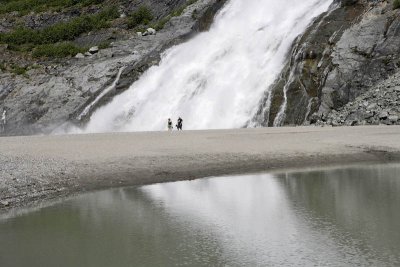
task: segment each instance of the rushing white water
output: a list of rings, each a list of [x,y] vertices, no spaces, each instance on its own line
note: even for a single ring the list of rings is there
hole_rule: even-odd
[[[92,116],[84,132],[132,131],[165,130],[168,117],[176,120],[178,116],[183,117],[185,129],[214,129],[243,127],[254,115],[265,92],[274,81],[282,69],[291,46],[297,36],[302,33],[315,17],[328,9],[333,0],[231,0],[218,15],[210,31],[199,35],[186,43],[174,47],[165,52],[159,65],[151,68],[125,92],[115,98],[107,105],[97,110]]]
[[[105,89],[96,97],[94,101],[93,101],[87,106],[86,107],[77,118],[79,120],[81,120],[83,116],[86,116],[97,103],[106,95],[113,90],[114,90],[119,80],[123,70],[124,70],[124,67],[123,67],[121,68],[120,68],[116,77],[112,84]]]

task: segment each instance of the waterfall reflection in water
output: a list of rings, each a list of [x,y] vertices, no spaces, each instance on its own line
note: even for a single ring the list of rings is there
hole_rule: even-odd
[[[400,236],[398,230],[400,219],[398,208],[400,204],[400,165],[376,165],[378,166],[315,171],[214,178],[106,191],[83,195],[65,202],[17,217],[0,220],[0,261],[2,267],[15,266],[239,266],[291,266],[295,265],[308,266],[394,266],[400,264]]]

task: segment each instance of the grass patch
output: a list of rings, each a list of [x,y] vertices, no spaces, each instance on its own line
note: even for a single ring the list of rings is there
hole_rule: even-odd
[[[146,25],[150,23],[153,19],[154,17],[151,10],[146,6],[140,6],[136,11],[129,16],[128,21],[128,27],[130,28],[134,28],[140,25]]]
[[[164,28],[166,23],[170,21],[169,20],[172,18],[169,14],[169,16],[167,16],[161,19],[156,23],[153,25],[152,25],[154,29],[158,31]]]
[[[11,66],[11,73],[13,73],[17,75],[25,75],[28,69],[28,67],[22,67],[14,64],[12,65]]]
[[[400,7],[400,0],[394,0],[393,3],[393,9],[399,9]]]
[[[4,33],[0,34],[0,42],[9,44],[11,49],[18,50],[21,46],[25,46],[29,44],[34,45],[53,44],[58,42],[74,40],[77,37],[84,33],[94,30],[109,27],[109,21],[118,17],[119,17],[119,13],[116,7],[111,8],[108,8],[97,14],[79,17],[67,22],[59,23],[41,30],[34,30],[21,27],[9,33]]]
[[[0,0],[1,3],[0,8],[0,14],[8,13],[12,12],[17,11],[22,15],[27,14],[32,11],[37,12],[41,12],[55,9],[55,10],[67,7],[75,6],[77,5],[81,7],[97,4],[104,2],[104,0]]]
[[[73,44],[68,42],[63,42],[65,43],[49,44],[41,45],[36,47],[33,51],[32,56],[36,58],[62,58],[70,56],[74,56],[79,53],[83,53],[88,49],[79,47]]]
[[[186,8],[191,5],[197,2],[199,0],[189,0],[183,5],[174,10],[171,14],[161,19],[154,25],[153,26],[154,29],[159,30],[163,29],[167,22],[173,17],[181,16]],[[198,13],[197,9],[195,9],[192,14],[192,18],[194,19],[197,18]]]
[[[187,6],[185,5],[182,6],[173,11],[171,15],[172,17],[176,17],[182,15],[183,12]]]
[[[109,41],[102,41],[98,46],[99,49],[105,49],[110,47],[111,42]]]

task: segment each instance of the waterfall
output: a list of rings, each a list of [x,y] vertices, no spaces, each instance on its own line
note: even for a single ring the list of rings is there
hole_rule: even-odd
[[[105,89],[88,105],[85,108],[76,119],[80,120],[89,113],[98,102],[102,100],[103,96],[104,97],[113,90],[114,90],[119,80],[123,70],[124,70],[124,67],[121,67],[119,70],[117,75],[115,79],[112,84]]]
[[[216,129],[244,127],[256,113],[260,101],[282,70],[291,47],[297,36],[304,32],[315,17],[328,10],[333,0],[230,0],[217,16],[210,30],[197,36],[186,43],[170,48],[163,54],[160,64],[151,68],[125,92],[117,96],[108,104],[100,108],[92,114],[84,132],[136,131],[165,130],[168,117],[176,121],[179,116],[184,119],[184,129]]]

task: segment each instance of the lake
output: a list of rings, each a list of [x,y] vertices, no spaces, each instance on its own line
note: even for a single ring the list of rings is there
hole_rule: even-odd
[[[0,267],[45,266],[97,266],[262,266],[400,266],[400,164],[349,167],[318,170],[308,170],[237,176],[208,178],[197,180],[109,190],[85,194],[49,205],[0,217]]]

